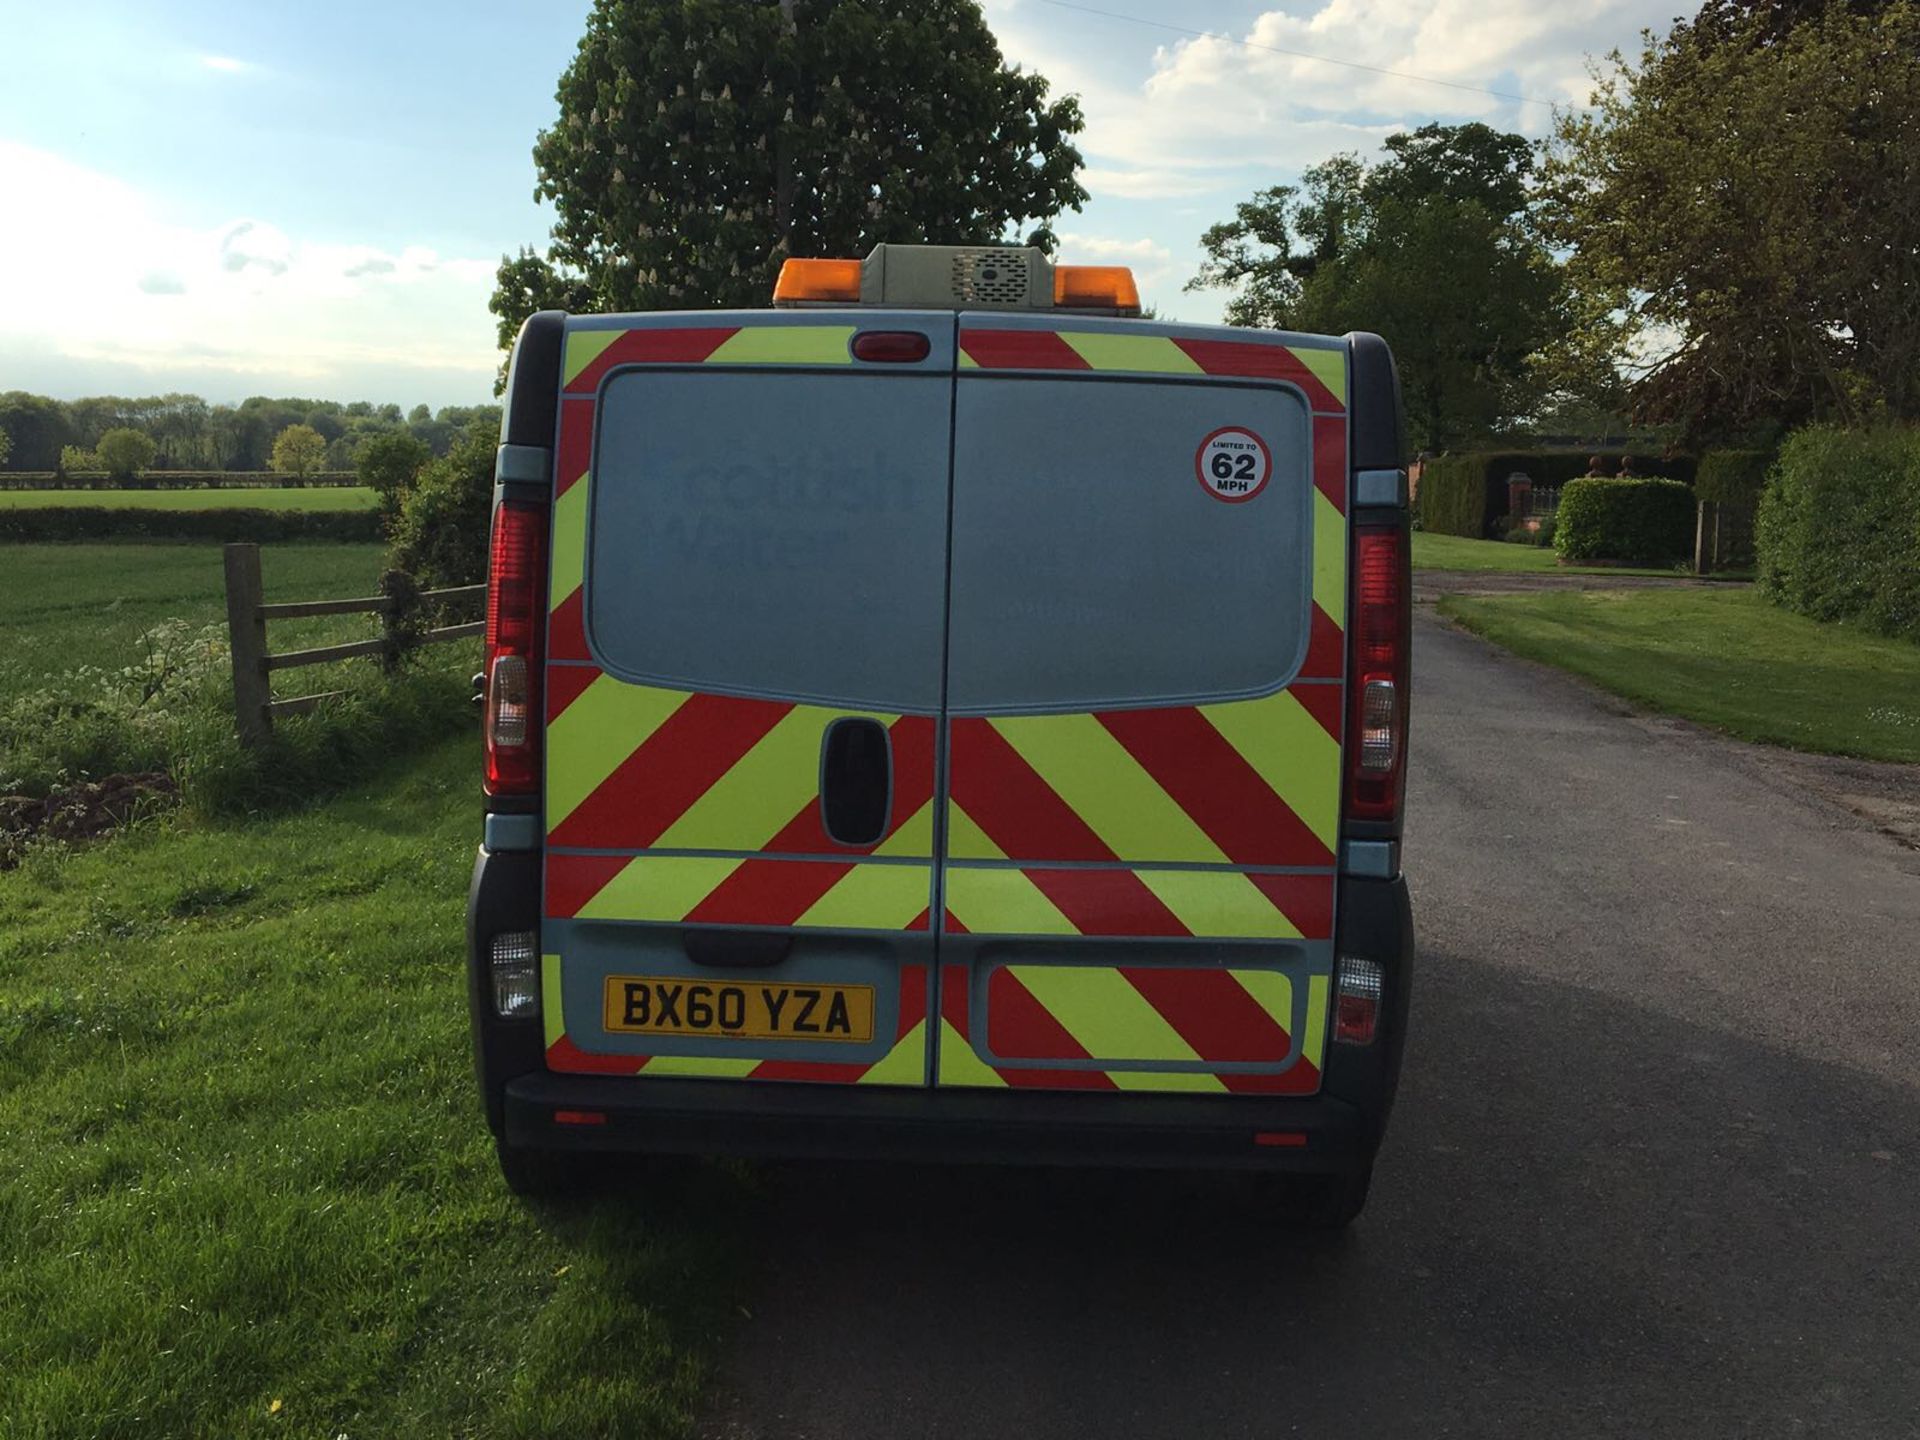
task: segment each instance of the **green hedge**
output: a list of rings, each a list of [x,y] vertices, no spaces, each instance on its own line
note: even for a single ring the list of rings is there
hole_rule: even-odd
[[[1554,546],[1562,562],[1609,560],[1647,566],[1663,566],[1678,562],[1690,552],[1695,528],[1695,499],[1690,487],[1675,480],[1655,478],[1635,479],[1578,478],[1561,487]]]
[[[75,471],[62,475],[52,472],[17,472],[0,474],[0,489],[37,491],[54,490],[142,489],[150,490],[248,488],[323,488],[361,484],[354,471],[317,472],[302,480],[279,472],[183,471],[150,470],[131,480],[115,479],[103,471]]]
[[[94,506],[49,506],[0,510],[0,542],[78,541],[121,538],[275,542],[298,540],[377,541],[382,538],[376,511],[288,511],[233,507],[196,510]]]
[[[1694,488],[1697,499],[1725,505],[1750,507],[1758,504],[1773,458],[1773,452],[1762,450],[1722,450],[1709,452],[1700,459]]]
[[[1491,535],[1493,521],[1508,511],[1508,477],[1517,471],[1526,474],[1536,488],[1558,488],[1573,480],[1585,477],[1597,453],[1607,474],[1616,475],[1622,460],[1631,455],[1638,475],[1668,478],[1692,484],[1697,462],[1686,456],[1659,458],[1635,451],[1547,449],[1531,451],[1474,451],[1442,456],[1428,462],[1423,470],[1419,492],[1419,509],[1425,529],[1479,539]]]
[[[1483,538],[1486,524],[1484,487],[1479,469],[1469,455],[1441,457],[1428,461],[1423,468],[1418,489],[1417,505],[1424,529],[1443,534]]]
[[[1920,641],[1920,429],[1890,427],[1861,430],[1815,427],[1795,433],[1785,444],[1761,502],[1756,540],[1760,586],[1778,604],[1820,620],[1855,620],[1881,633]]]

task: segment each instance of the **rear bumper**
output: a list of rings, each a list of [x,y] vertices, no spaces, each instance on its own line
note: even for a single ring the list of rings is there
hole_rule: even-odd
[[[1405,879],[1341,878],[1338,950],[1381,963],[1387,986],[1379,1035],[1365,1048],[1329,1044],[1321,1092],[1312,1098],[1085,1093],[1032,1090],[920,1089],[560,1074],[546,1070],[538,1021],[500,1021],[492,1016],[484,971],[488,937],[499,930],[538,927],[538,854],[483,851],[476,862],[469,908],[469,983],[477,1075],[490,1129],[508,1145],[536,1149],[1124,1165],[1338,1172],[1370,1164],[1393,1105],[1409,1016],[1415,941]],[[601,1115],[590,1125],[557,1122],[558,1110]],[[1285,1142],[1256,1143],[1255,1135],[1288,1136]]]
[[[1335,1171],[1360,1168],[1372,1158],[1376,1128],[1359,1108],[1331,1097],[1272,1099],[990,1091],[888,1089],[578,1076],[543,1072],[519,1077],[505,1086],[505,1141],[530,1148],[797,1157]],[[556,1112],[603,1116],[593,1124],[556,1122]],[[1288,1137],[1288,1144],[1256,1143],[1256,1134]]]

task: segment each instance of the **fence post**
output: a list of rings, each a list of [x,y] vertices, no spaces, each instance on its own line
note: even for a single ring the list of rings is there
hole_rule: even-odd
[[[1717,503],[1701,499],[1697,504],[1694,567],[1696,575],[1704,576],[1712,573],[1717,559]]]
[[[259,551],[255,543],[241,542],[224,545],[225,583],[237,735],[243,745],[254,748],[269,739],[271,729],[270,685],[266,663],[268,653],[265,621],[260,612],[263,596]]]

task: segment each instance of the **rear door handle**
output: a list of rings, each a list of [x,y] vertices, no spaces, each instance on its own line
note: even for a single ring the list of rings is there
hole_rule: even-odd
[[[868,849],[885,837],[892,808],[893,762],[890,734],[885,726],[871,717],[852,716],[835,719],[823,733],[820,769],[821,820],[829,840],[849,848]]]

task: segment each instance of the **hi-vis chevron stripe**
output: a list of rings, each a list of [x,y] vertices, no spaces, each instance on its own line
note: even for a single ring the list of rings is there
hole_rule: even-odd
[[[1261,699],[1195,706],[1058,715],[955,718],[951,723],[950,849],[953,858],[1313,868],[1332,866],[1338,819],[1340,695],[1336,685],[1296,685]]]
[[[929,717],[869,714],[826,707],[633,686],[593,670],[591,678],[548,719],[547,820],[550,844],[558,847],[607,850],[750,851],[786,854],[850,854],[826,835],[821,818],[818,766],[823,735],[835,721],[858,716],[885,724],[891,737],[894,769],[892,807],[882,840],[862,853],[907,858],[931,856],[935,722]]]
[[[588,1052],[568,1038],[559,956],[549,954],[542,957],[542,996],[548,1069],[565,1073],[747,1079],[842,1084],[920,1086],[926,1082],[928,1062],[927,1010],[928,968],[922,964],[901,967],[898,1017],[888,1050],[877,1059],[868,1062],[810,1061],[735,1056],[654,1055]]]
[[[848,345],[856,327],[849,325],[782,324],[746,326],[695,326],[629,329],[570,329],[567,335],[563,369],[563,390],[570,395],[593,395],[609,371],[627,364],[851,365]]]
[[[1345,408],[1347,352],[1344,347],[1289,346],[1273,340],[1237,341],[1127,334],[1115,332],[969,326],[959,332],[961,370],[986,369],[1101,371],[1193,376],[1204,375],[1279,380],[1299,386],[1315,412],[1341,412]]]
[[[1275,971],[1207,966],[1104,966],[1008,964],[988,970],[983,986],[972,985],[965,966],[943,966],[937,1082],[943,1086],[1289,1094],[1313,1093],[1320,1087],[1330,982],[1324,974],[1306,977],[1304,1005],[1287,976]]]

